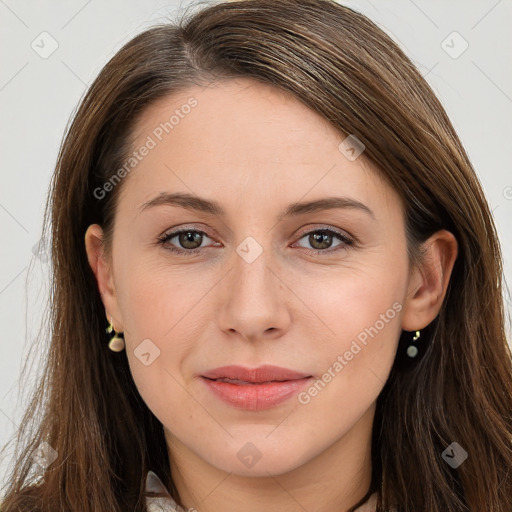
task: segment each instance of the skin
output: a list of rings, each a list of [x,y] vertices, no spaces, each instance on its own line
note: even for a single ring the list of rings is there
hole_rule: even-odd
[[[422,265],[413,269],[408,263],[402,202],[396,192],[381,179],[377,168],[362,156],[351,162],[337,148],[344,137],[298,100],[272,87],[245,78],[190,88],[162,99],[147,109],[136,124],[134,149],[142,146],[154,129],[192,96],[199,102],[122,182],[114,230],[112,259],[106,258],[101,245],[102,227],[92,224],[85,235],[85,246],[105,307],[107,319],[125,333],[126,353],[136,385],[145,402],[164,425],[172,472],[183,505],[204,512],[237,512],[314,510],[324,512],[344,512],[366,494],[371,474],[370,441],[376,401],[392,367],[401,330],[423,329],[438,315],[458,248],[451,232],[436,232],[425,244],[427,255]],[[359,334],[385,315],[395,303],[400,309],[338,373],[305,405],[295,397],[271,409],[256,412],[238,410],[216,399],[198,376],[206,370],[233,363],[249,367],[272,364],[311,374],[318,379],[348,350]],[[140,211],[142,205],[163,192],[183,192],[218,201],[226,211],[224,217],[165,204]],[[278,220],[278,215],[288,204],[341,195],[362,202],[374,215],[357,208],[330,209]],[[156,239],[181,227],[207,232],[185,247],[176,236],[163,247]],[[307,235],[329,227],[358,240],[350,247],[334,235],[323,246]],[[160,350],[160,356],[146,367],[133,352],[147,338]],[[249,235],[262,247],[262,253],[250,264],[235,250]],[[250,441],[262,458],[247,468],[236,454]],[[195,256],[170,253],[170,248],[202,247]],[[307,253],[323,247],[324,254]]]

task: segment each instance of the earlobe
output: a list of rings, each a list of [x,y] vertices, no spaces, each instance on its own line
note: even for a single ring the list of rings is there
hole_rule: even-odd
[[[404,312],[402,318],[402,329],[408,331],[421,330],[432,322],[438,314],[442,306],[458,251],[457,242],[453,234],[446,230],[440,230],[432,235],[423,245],[424,257],[421,263],[412,271],[409,281],[409,287],[407,296],[404,302]]]
[[[86,251],[89,264],[95,276],[99,292],[105,307],[107,320],[110,321],[110,317],[114,318],[116,330],[122,330],[122,319],[120,315],[113,279],[111,265],[105,260],[104,250],[102,241],[103,233],[101,226],[97,224],[93,224],[88,227],[84,238]]]

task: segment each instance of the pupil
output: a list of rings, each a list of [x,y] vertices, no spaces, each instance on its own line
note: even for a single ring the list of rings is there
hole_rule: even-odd
[[[182,235],[182,240],[180,240],[181,243],[184,247],[189,248],[197,248],[193,246],[194,244],[194,238],[199,237],[202,235],[199,233],[188,232],[184,232],[180,234]],[[188,244],[191,243],[193,247],[190,247],[186,244]]]
[[[328,239],[332,236],[327,233],[317,233],[310,235],[313,237],[310,241],[311,245],[315,247],[315,243],[320,242],[321,247],[317,247],[320,248],[327,248],[330,244],[326,241],[322,242],[323,237],[327,237],[325,238]]]

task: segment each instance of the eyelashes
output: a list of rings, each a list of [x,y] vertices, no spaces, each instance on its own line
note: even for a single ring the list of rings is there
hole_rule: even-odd
[[[308,237],[308,243],[313,244],[327,245],[329,247],[317,249],[298,246],[307,253],[314,255],[329,255],[340,251],[349,249],[355,246],[355,239],[340,231],[330,228],[318,228],[313,230],[307,231],[301,234],[295,245],[304,238]],[[173,253],[186,256],[192,255],[196,255],[208,247],[196,247],[192,248],[182,247],[178,247],[170,243],[172,239],[177,238],[178,244],[194,244],[198,242],[201,244],[204,238],[210,238],[204,231],[186,228],[184,228],[165,234],[157,239],[157,244],[163,247],[167,250]],[[338,239],[340,243],[333,248],[330,240]]]
[[[169,241],[176,237],[180,237],[182,235],[199,234],[201,238],[204,236],[208,237],[206,233],[202,231],[191,229],[181,229],[164,235],[158,239],[159,243],[171,252],[175,253],[184,254],[195,254],[201,251],[203,248],[199,247],[190,249],[182,248],[178,248],[172,245],[168,245]]]
[[[302,233],[298,241],[308,237],[308,243],[325,243],[325,239],[337,239],[341,243],[333,247],[330,246],[326,248],[318,249],[312,249],[301,247],[305,249],[310,253],[316,255],[331,254],[335,252],[353,247],[355,243],[354,240],[347,235],[338,231],[326,228],[316,229]]]

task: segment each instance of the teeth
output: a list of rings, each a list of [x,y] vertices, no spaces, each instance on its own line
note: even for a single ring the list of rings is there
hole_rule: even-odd
[[[222,382],[230,383],[235,384],[240,384],[244,385],[253,384],[252,382],[243,381],[236,379],[223,378],[221,379],[216,379],[217,381]]]

